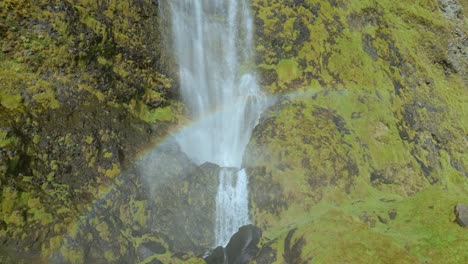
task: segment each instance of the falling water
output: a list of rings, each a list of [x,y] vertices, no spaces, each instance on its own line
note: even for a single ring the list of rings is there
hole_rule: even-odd
[[[193,128],[181,134],[177,139],[183,151],[197,163],[212,162],[224,167],[219,173],[220,182],[216,202],[216,245],[225,245],[239,227],[249,223],[248,206],[248,179],[245,171],[240,168],[244,151],[265,104],[263,96],[259,89],[255,73],[248,70],[253,58],[253,21],[250,12],[250,0],[172,0],[167,1],[172,20],[172,40],[176,58],[179,66],[181,93],[196,123]]]

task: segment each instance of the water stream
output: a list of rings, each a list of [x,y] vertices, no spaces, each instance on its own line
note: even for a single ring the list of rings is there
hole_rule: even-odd
[[[173,49],[179,68],[181,91],[182,96],[191,113],[191,118],[198,121],[193,127],[178,136],[177,140],[184,152],[197,163],[212,162],[224,168],[219,173],[220,182],[216,202],[216,214],[215,245],[225,245],[241,225],[249,224],[248,203],[248,176],[241,166],[244,152],[253,130],[265,105],[265,100],[257,84],[256,74],[250,70],[253,58],[253,21],[250,11],[250,0],[172,0],[167,2],[170,11],[171,19]]]

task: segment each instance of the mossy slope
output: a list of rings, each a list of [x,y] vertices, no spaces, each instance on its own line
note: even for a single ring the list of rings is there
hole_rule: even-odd
[[[455,57],[451,46],[459,41],[457,31],[466,34],[466,18],[451,19],[442,9],[438,1],[291,1],[257,0],[253,2],[256,17],[258,68],[263,78],[263,86],[271,95],[279,98],[278,102],[266,112],[254,132],[244,160],[244,165],[249,168],[252,218],[270,238],[257,262],[266,264],[275,259],[277,263],[309,263],[312,259],[318,263],[343,262],[363,263],[396,261],[396,255],[401,256],[400,262],[437,262],[443,259],[453,264],[466,259],[466,231],[452,222],[454,205],[458,202],[466,202],[468,195],[468,161],[466,153],[468,129],[467,116],[468,89],[466,77],[467,57],[460,51]],[[388,220],[387,210],[402,211],[394,222]],[[440,212],[425,208],[434,207],[428,197],[439,200]]]

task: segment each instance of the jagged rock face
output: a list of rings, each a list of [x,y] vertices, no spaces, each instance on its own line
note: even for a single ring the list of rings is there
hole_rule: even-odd
[[[232,236],[225,250],[226,256],[228,263],[241,264],[249,263],[257,254],[259,249],[258,244],[262,236],[261,229],[255,226],[251,225],[240,227],[238,232]]]
[[[309,263],[313,259],[323,262],[366,262],[367,257],[359,253],[367,250],[380,260],[390,259],[398,254],[402,261],[414,262],[428,258],[436,262],[457,259],[440,247],[434,246],[435,240],[450,243],[443,229],[464,243],[468,243],[454,224],[451,209],[459,199],[466,200],[468,161],[464,153],[468,143],[466,133],[468,126],[463,111],[467,96],[465,65],[467,58],[463,53],[464,45],[456,55],[453,49],[466,33],[466,18],[450,18],[437,0],[412,3],[405,1],[361,1],[357,4],[349,1],[295,1],[253,0],[256,19],[257,64],[263,81],[263,88],[278,98],[277,103],[265,112],[253,134],[244,159],[250,178],[250,203],[253,223],[260,227],[271,241],[265,241],[257,262]],[[396,239],[392,236],[413,236],[412,231],[423,237],[434,237],[428,240]],[[452,243],[452,249],[463,259],[466,255],[459,243]],[[386,242],[359,243],[355,241],[374,241],[373,235]],[[404,225],[419,227],[418,232],[403,228]],[[428,218],[439,218],[431,223],[424,221]],[[401,246],[409,248],[408,252],[400,252]],[[416,219],[411,216],[411,211],[419,215]]]
[[[156,210],[152,216],[153,222],[150,226],[154,229],[167,235],[169,247],[172,252],[190,252],[196,255],[203,255],[212,245],[214,238],[216,195],[219,182],[218,175],[221,167],[207,162],[201,166],[196,166],[184,153],[179,150],[177,145],[167,146],[163,145],[141,162],[139,170],[150,188],[150,198]]]

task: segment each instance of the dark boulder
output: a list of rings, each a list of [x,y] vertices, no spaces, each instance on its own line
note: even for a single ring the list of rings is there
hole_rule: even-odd
[[[201,255],[209,249],[214,239],[216,196],[218,185],[218,175],[220,166],[209,163],[198,166],[188,158],[186,154],[182,152],[176,142],[170,140],[159,146],[138,165],[137,172],[143,179],[148,190],[152,206],[152,213],[153,225],[157,227],[158,232],[165,234],[170,251],[177,252],[191,252],[195,255]]]
[[[225,249],[221,246],[219,246],[213,250],[210,254],[210,255],[205,258],[205,260],[207,263],[208,264],[225,264]]]
[[[240,228],[238,232],[232,236],[226,248],[218,247],[207,257],[205,259],[208,264],[243,264],[247,263],[255,257],[259,251],[258,244],[262,235],[260,228],[252,225],[248,225]]]

